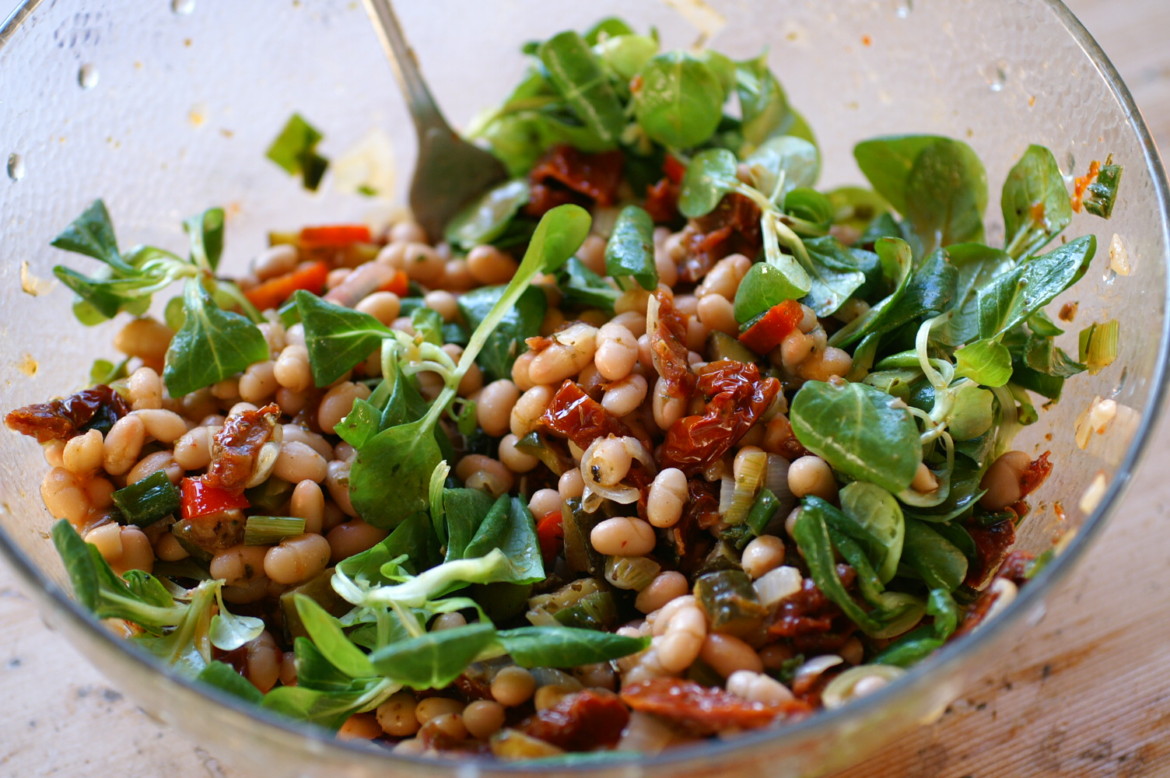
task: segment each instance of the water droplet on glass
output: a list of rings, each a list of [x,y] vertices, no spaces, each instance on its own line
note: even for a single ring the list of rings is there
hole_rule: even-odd
[[[1064,169],[1069,172],[1071,176],[1076,167],[1076,158],[1074,152],[1070,149],[1066,154]]]
[[[1046,615],[1046,607],[1042,604],[1037,606],[1027,614],[1026,619],[1028,626],[1034,627],[1040,624],[1044,619]]]
[[[1123,367],[1120,376],[1116,385],[1109,394],[1109,398],[1115,399],[1121,395],[1126,385],[1128,376],[1128,372],[1127,368]]]
[[[1003,63],[997,63],[987,67],[985,74],[989,89],[993,92],[999,92],[1003,90],[1007,81],[1008,76]]]
[[[1118,277],[1118,273],[1110,267],[1107,267],[1103,275],[1103,281],[1106,286],[1112,286]]]
[[[23,156],[17,153],[11,153],[8,158],[7,165],[7,174],[11,181],[15,182],[21,180],[24,176],[26,171]]]
[[[99,80],[99,73],[95,65],[91,63],[86,63],[81,66],[78,73],[78,82],[81,88],[88,90],[94,88],[97,84]]]
[[[171,6],[173,12],[177,14],[188,15],[194,11],[195,5],[195,0],[172,0]]]
[[[895,5],[895,13],[898,18],[907,18],[913,10],[913,4],[912,0],[896,0]]]

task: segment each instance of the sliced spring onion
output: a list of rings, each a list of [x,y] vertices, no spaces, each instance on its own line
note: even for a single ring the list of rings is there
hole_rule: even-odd
[[[146,477],[114,492],[111,498],[127,522],[143,528],[169,515],[179,513],[181,501],[179,489],[172,484],[164,470],[159,470]]]
[[[792,595],[796,594],[801,590],[803,583],[803,577],[797,568],[785,565],[772,570],[762,576],[753,582],[753,586],[762,605],[769,607]]]
[[[1116,358],[1118,353],[1119,333],[1120,325],[1116,319],[1093,324],[1081,331],[1079,338],[1079,361],[1086,365],[1091,374],[1095,374],[1111,364]]]
[[[872,692],[905,675],[906,671],[897,666],[872,664],[853,667],[832,679],[822,693],[822,700],[825,707],[829,709],[840,707],[851,700]]]
[[[648,585],[661,570],[661,565],[648,557],[618,557],[612,556],[606,558],[605,569],[605,578],[612,585],[620,589],[640,591]]]
[[[285,538],[296,536],[305,533],[305,520],[301,518],[272,516],[249,516],[246,521],[244,539],[244,545],[270,545],[278,543]]]
[[[753,451],[743,449],[735,458],[735,472],[730,500],[726,501],[723,492],[727,489],[728,479],[724,477],[721,490],[720,511],[724,521],[729,524],[734,525],[743,523],[752,507],[757,492],[763,484],[768,466],[768,455],[762,450]]]

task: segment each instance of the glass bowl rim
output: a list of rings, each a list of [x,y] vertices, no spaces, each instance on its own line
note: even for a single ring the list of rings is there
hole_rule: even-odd
[[[0,524],[0,551],[29,589],[56,605],[73,627],[89,633],[109,647],[214,704],[292,735],[315,741],[316,748],[364,761],[371,758],[433,773],[447,768],[539,774],[553,768],[560,772],[588,773],[597,770],[638,768],[655,769],[688,762],[697,757],[707,760],[737,756],[751,758],[784,741],[795,742],[826,727],[864,717],[908,692],[920,677],[942,673],[982,646],[994,642],[1033,611],[1072,570],[1101,531],[1132,480],[1135,467],[1145,451],[1163,410],[1167,370],[1170,359],[1170,188],[1154,142],[1131,93],[1104,51],[1062,0],[1034,0],[1045,5],[1090,60],[1123,110],[1141,148],[1143,161],[1153,183],[1167,269],[1161,337],[1145,411],[1133,439],[1102,499],[1064,550],[989,624],[945,645],[893,683],[840,708],[819,711],[804,720],[778,728],[761,729],[726,740],[708,740],[682,746],[651,756],[616,757],[582,764],[538,764],[414,756],[372,751],[363,744],[339,740],[323,728],[279,716],[223,692],[175,673],[171,667],[110,632],[63,589],[44,575],[13,542]],[[4,48],[45,0],[22,0],[0,26],[0,51]]]

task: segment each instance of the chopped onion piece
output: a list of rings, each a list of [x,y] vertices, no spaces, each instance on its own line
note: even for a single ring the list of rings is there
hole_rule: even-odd
[[[791,566],[781,566],[764,574],[752,584],[761,603],[765,606],[769,607],[792,595],[798,593],[801,589],[803,578],[799,570]]]

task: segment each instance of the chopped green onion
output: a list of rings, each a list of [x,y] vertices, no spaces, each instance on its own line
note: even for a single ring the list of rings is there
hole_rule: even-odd
[[[146,477],[114,492],[112,496],[113,501],[127,522],[143,528],[169,515],[178,513],[180,506],[180,492],[171,482],[164,470],[159,470]]]
[[[1120,326],[1118,320],[1111,320],[1101,323],[1094,323],[1080,332],[1079,340],[1079,361],[1086,365],[1091,374],[1095,374],[1111,364],[1117,358]]]
[[[661,570],[661,565],[646,556],[632,557],[611,556],[606,558],[605,567],[605,579],[616,588],[629,590],[640,591],[646,587]]]
[[[767,453],[761,450],[755,451],[742,451],[736,456],[735,467],[735,475],[732,493],[729,502],[722,493],[720,512],[725,522],[732,525],[741,524],[746,518],[753,504],[757,492],[763,484],[767,467]],[[727,481],[725,477],[722,488],[727,489]]]
[[[759,493],[747,514],[746,522],[755,536],[763,535],[765,529],[779,509],[779,499],[771,490],[765,487]]]
[[[1086,196],[1083,203],[1086,211],[1097,216],[1108,219],[1111,215],[1116,197],[1122,170],[1121,166],[1112,164],[1108,158],[1105,165],[1101,167],[1095,180],[1088,186]]]
[[[293,537],[305,533],[305,520],[301,518],[269,516],[249,516],[246,521],[244,539],[244,545],[272,545],[288,537]]]

